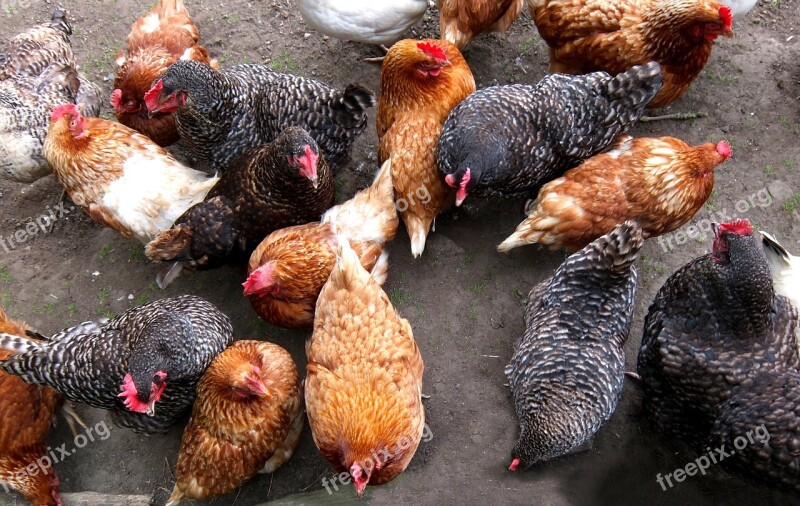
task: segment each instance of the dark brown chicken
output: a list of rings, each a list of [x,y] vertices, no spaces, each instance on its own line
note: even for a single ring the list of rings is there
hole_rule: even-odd
[[[315,141],[301,128],[289,127],[271,144],[249,151],[222,174],[219,181],[208,194],[205,201],[191,208],[178,218],[172,228],[163,232],[147,244],[145,251],[150,260],[172,262],[158,277],[157,282],[163,289],[176,278],[183,267],[205,270],[215,268],[230,262],[246,262],[250,253],[268,234],[278,229],[319,220],[323,212],[332,206],[335,197],[332,174]]]
[[[217,67],[217,61],[211,58],[207,50],[199,44],[200,35],[182,0],[162,0],[133,24],[127,39],[127,51],[117,57],[118,68],[111,100],[117,118],[121,123],[146,135],[159,145],[166,146],[177,141],[179,137],[172,113],[162,112],[149,116],[144,101],[144,96],[156,78],[163,74],[171,64],[180,59],[194,60]]]

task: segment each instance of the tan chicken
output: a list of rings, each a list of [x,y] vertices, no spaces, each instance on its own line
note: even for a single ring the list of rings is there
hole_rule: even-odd
[[[55,414],[63,403],[63,397],[50,388],[26,383],[19,377],[0,372],[0,481],[23,494],[35,506],[45,506],[62,505],[59,489],[59,481],[56,476],[49,458],[46,439],[55,419]],[[20,336],[27,336],[28,327],[13,321],[8,318],[4,311],[0,307],[0,332]],[[4,360],[10,356],[11,352],[0,350],[0,360]],[[29,473],[24,470],[31,464],[36,465],[36,473]]]
[[[259,316],[273,325],[292,328],[312,326],[314,319],[314,310],[320,290],[330,275],[336,260],[336,248],[340,239],[346,239],[357,254],[362,265],[381,286],[388,276],[388,254],[383,247],[394,237],[399,221],[394,203],[390,161],[386,160],[370,188],[361,191],[350,200],[327,211],[321,221],[277,230],[264,239],[251,256],[248,267],[248,278],[243,285],[244,291]]]
[[[93,219],[125,236],[146,243],[171,226],[188,208],[201,201],[219,179],[182,165],[166,151],[141,134],[119,123],[97,118],[85,118],[74,104],[66,104],[53,109],[51,123],[44,145],[44,154],[59,181],[75,204],[82,207]]]
[[[632,66],[656,61],[661,65],[664,83],[656,97],[649,104],[650,108],[663,107],[682,96],[707,63],[714,43],[719,36],[732,37],[732,10],[715,0],[558,0],[528,0],[529,8],[540,35],[551,48],[550,71],[556,73],[583,74],[599,70],[614,74],[628,70]]]
[[[538,243],[554,249],[564,247],[574,252],[610,231],[617,225],[631,219],[638,221],[642,227],[644,238],[653,237],[673,231],[689,221],[707,200],[713,189],[715,168],[731,156],[730,146],[724,141],[693,146],[673,137],[649,138],[635,138],[621,136],[610,151],[595,156],[542,187],[526,218],[512,235],[497,247],[502,253],[525,244]]]
[[[217,61],[211,58],[207,50],[199,44],[200,34],[182,0],[161,0],[131,26],[131,31],[126,40],[127,51],[118,55],[116,60],[119,67],[116,76],[111,101],[116,116],[121,123],[146,135],[159,145],[165,146],[176,142],[179,137],[172,113],[160,112],[149,115],[143,97],[156,79],[164,73],[171,64],[180,59],[197,60],[218,69]]]
[[[505,32],[519,15],[525,5],[525,0],[437,0],[440,17],[440,31],[442,39],[446,40],[454,44],[457,48],[462,49],[477,35],[487,32]]]
[[[184,431],[176,471],[177,482],[166,506],[178,505],[182,499],[204,499],[231,492],[260,472],[271,473],[290,458],[299,440],[304,421],[302,395],[302,385],[298,370],[290,354],[280,346],[267,342],[245,340],[235,342],[214,359],[197,386],[197,396],[190,421]]]
[[[388,297],[373,278],[361,265],[357,256],[345,241],[339,245],[336,267],[319,295],[313,333],[306,345],[308,359],[305,396],[310,426],[317,447],[337,472],[350,472],[359,498],[368,484],[379,485],[393,480],[407,467],[419,444],[424,428],[424,412],[421,400],[423,362],[408,322],[396,313]]]
[[[379,142],[379,163],[391,158],[396,203],[411,240],[412,255],[419,257],[424,250],[426,238],[435,218],[445,207],[451,192],[438,173],[436,158],[436,146],[445,120],[452,109],[476,89],[472,73],[460,52],[453,44],[442,40],[429,40],[419,41],[407,39],[398,42],[390,48],[383,63],[381,75],[381,92],[376,119]]]

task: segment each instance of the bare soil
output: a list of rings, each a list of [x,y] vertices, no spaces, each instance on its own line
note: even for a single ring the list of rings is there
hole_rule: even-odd
[[[410,320],[426,364],[424,387],[431,440],[422,444],[406,473],[390,485],[370,489],[364,500],[378,504],[680,504],[766,504],[795,502],[794,498],[726,476],[717,466],[707,476],[692,476],[664,492],[656,482],[656,473],[667,474],[696,458],[678,442],[664,439],[650,425],[641,409],[639,386],[628,380],[617,414],[596,436],[592,450],[512,475],[506,469],[519,430],[503,372],[522,327],[524,295],[566,257],[531,246],[501,256],[494,249],[521,221],[522,202],[468,199],[462,211],[440,216],[423,257],[414,261],[404,231],[390,246],[392,267],[385,288],[401,313]],[[795,254],[800,254],[800,82],[796,0],[763,0],[745,19],[735,21],[736,38],[719,40],[709,63],[687,94],[668,111],[706,111],[710,116],[694,121],[649,123],[636,126],[634,136],[676,136],[692,144],[729,139],[734,156],[717,171],[715,194],[693,222],[699,224],[741,216],[772,232]],[[240,292],[244,271],[233,268],[185,275],[164,292],[153,283],[159,268],[143,257],[142,246],[94,223],[66,199],[68,212],[48,231],[0,251],[0,305],[45,334],[97,316],[113,315],[156,298],[191,293],[210,299],[232,318],[238,338],[268,339],[288,348],[301,368],[305,365],[303,342],[310,332],[279,330],[260,321]],[[358,81],[378,91],[380,67],[361,60],[381,53],[377,47],[325,38],[305,25],[291,1],[186,1],[208,48],[224,65],[264,62],[282,70],[319,79],[339,87]],[[55,466],[64,491],[153,495],[153,504],[163,504],[171,489],[182,425],[164,436],[146,437],[113,426],[105,411],[76,407],[88,422],[113,428],[107,440],[95,440]],[[124,0],[65,0],[75,22],[74,48],[83,68],[110,96],[115,57],[133,21],[147,9],[143,2]],[[537,82],[547,72],[547,50],[526,13],[505,34],[480,36],[464,51],[479,86]],[[311,494],[286,499],[288,504],[355,503],[355,494],[349,486],[328,497],[321,480],[334,474],[316,449],[307,426],[295,456],[272,476],[261,476],[213,504],[252,505],[300,493]],[[627,344],[628,368],[634,371],[644,316],[658,288],[675,269],[710,249],[709,233],[672,236],[670,241],[649,240],[638,264],[640,274],[634,326]],[[52,175],[29,186],[0,181],[0,236],[6,239],[55,207],[62,191]],[[376,135],[372,125],[358,141],[351,164],[337,179],[339,202],[366,185],[376,168]],[[32,25],[48,20],[55,4],[49,1],[0,0],[0,32],[5,39]],[[429,10],[422,25],[409,33],[414,37],[438,37],[438,12]],[[51,447],[75,445],[65,423],[51,433]],[[0,505],[25,502],[16,496],[0,494]]]

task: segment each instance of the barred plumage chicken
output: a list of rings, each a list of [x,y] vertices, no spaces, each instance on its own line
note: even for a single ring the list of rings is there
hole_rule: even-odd
[[[615,76],[600,72],[579,76],[548,75],[535,86],[517,85],[496,86],[482,89],[472,94],[455,107],[446,121],[437,146],[439,169],[448,185],[457,189],[456,205],[460,205],[467,195],[486,196],[491,195],[534,198],[543,184],[557,177],[583,160],[604,150],[621,134],[626,132],[641,118],[647,105],[661,87],[662,79],[658,63],[653,62],[637,66]]]
[[[158,433],[167,431],[192,406],[197,382],[215,356],[233,342],[231,321],[212,304],[196,296],[181,296],[164,299],[131,309],[107,322],[89,322],[58,332],[43,342],[7,334],[0,334],[0,348],[17,353],[0,363],[2,371],[19,376],[28,383],[49,386],[71,400],[85,403],[96,408],[110,410],[115,423],[139,432]]]
[[[348,85],[344,91],[339,91],[326,84],[312,79],[278,72],[265,65],[239,65],[217,71],[202,63],[189,60],[181,60],[172,65],[155,83],[145,96],[145,102],[150,112],[174,112],[179,135],[195,156],[211,164],[218,170],[224,170],[247,150],[272,142],[285,127],[301,126],[315,139],[329,164],[336,168],[347,162],[354,139],[365,129],[367,122],[366,110],[376,103],[372,92],[357,84]]]
[[[0,178],[28,184],[48,174],[52,171],[43,154],[43,145],[50,121],[50,113],[55,106],[67,103],[81,104],[85,115],[98,116],[102,101],[100,89],[78,72],[69,37],[72,32],[66,11],[57,7],[54,12],[50,23],[39,25],[14,37],[0,53]]]
[[[642,231],[636,223],[630,221],[620,225],[565,260],[552,277],[537,285],[531,290],[525,315],[526,331],[517,344],[515,352],[505,371],[511,388],[521,429],[519,440],[512,452],[511,471],[556,458],[575,451],[592,437],[612,415],[622,392],[625,357],[623,347],[628,336],[632,319],[637,276],[634,264],[643,243]]]

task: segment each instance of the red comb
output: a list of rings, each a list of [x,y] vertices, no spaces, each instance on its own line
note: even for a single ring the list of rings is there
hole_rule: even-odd
[[[430,42],[421,42],[417,44],[418,49],[436,59],[443,60],[447,60],[447,56],[442,48]]]
[[[724,23],[726,29],[731,29],[732,25],[733,18],[731,8],[727,6],[721,6],[719,10],[719,14]]]
[[[159,96],[163,88],[163,84],[162,79],[159,79],[152,87],[143,97],[148,110],[154,110],[158,106],[159,102]]]
[[[730,157],[732,153],[730,145],[728,142],[723,140],[716,144],[716,149],[717,153],[726,159]]]
[[[740,236],[744,236],[751,235],[753,231],[752,227],[747,219],[743,219],[724,223],[719,225],[718,231],[718,235],[724,232],[730,232]]]
[[[52,111],[51,118],[51,123],[56,121],[66,114],[80,115],[80,112],[78,108],[75,104],[65,104],[54,107]]]

